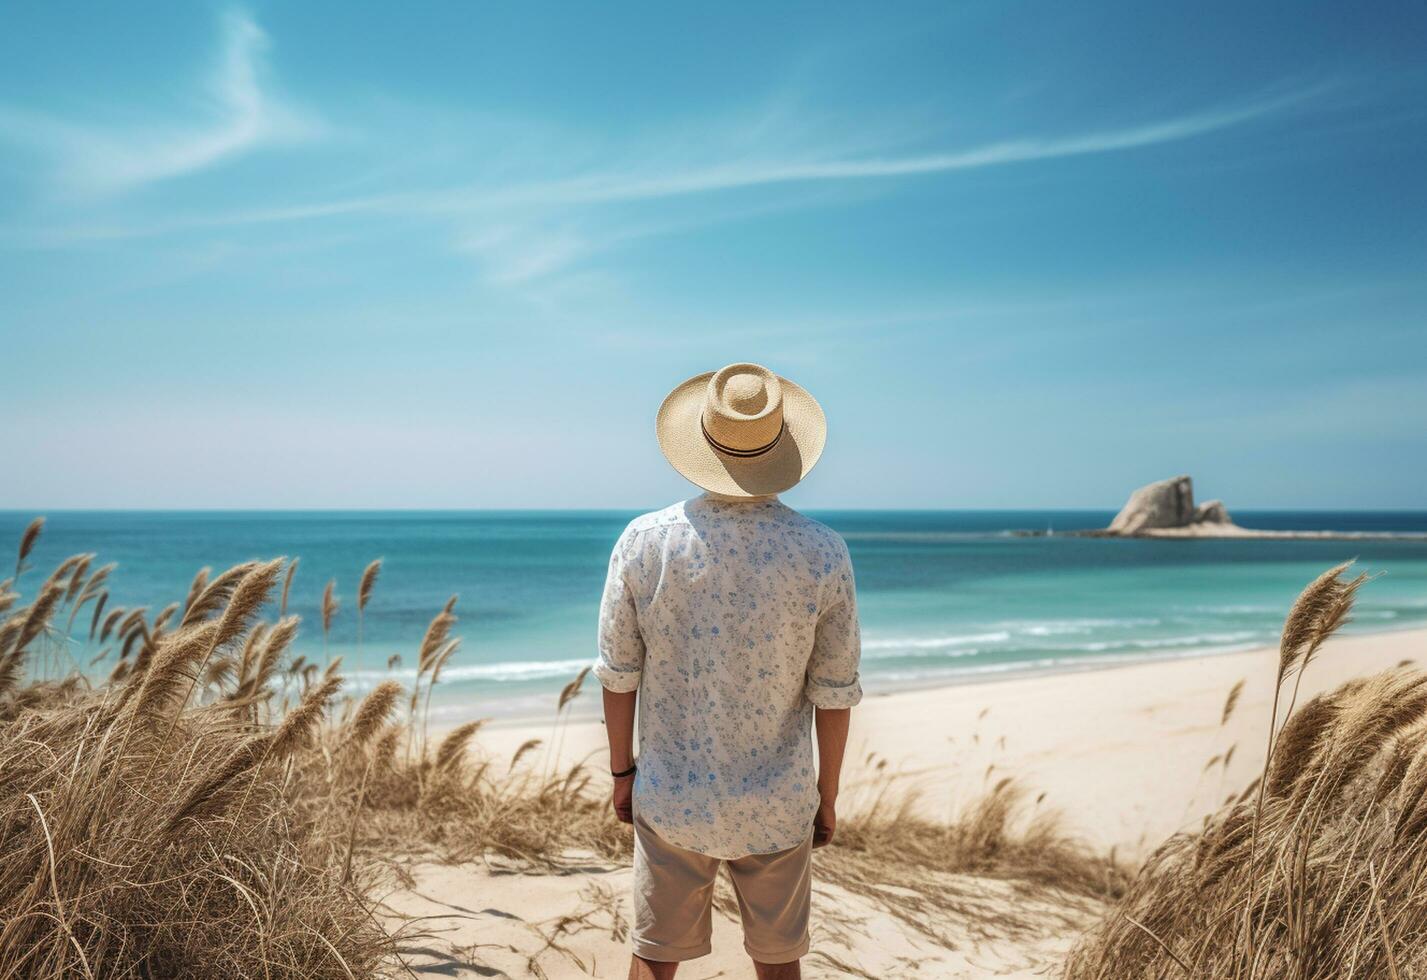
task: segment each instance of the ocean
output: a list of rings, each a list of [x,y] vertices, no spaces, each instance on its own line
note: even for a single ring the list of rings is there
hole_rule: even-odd
[[[1427,626],[1427,540],[1120,540],[1011,534],[1018,529],[1062,531],[1105,526],[1110,511],[813,511],[848,540],[856,572],[864,640],[864,687],[870,692],[1248,648],[1274,642],[1290,601],[1319,571],[1350,558],[1376,577],[1361,591],[1352,631]],[[596,614],[610,546],[634,512],[528,511],[495,512],[96,512],[53,511],[21,585],[32,587],[63,557],[83,551],[119,565],[110,581],[110,605],[160,607],[183,598],[196,569],[282,555],[300,557],[289,610],[304,619],[296,650],[312,660],[341,656],[355,692],[389,676],[409,681],[425,624],[454,593],[463,645],[446,669],[434,703],[437,718],[553,715],[555,695],[594,655]],[[1255,528],[1427,531],[1427,512],[1239,512],[1236,521]],[[355,589],[362,567],[377,556],[385,560],[358,642]],[[319,612],[322,589],[333,578],[342,604],[325,650]],[[70,645],[70,663],[85,666],[100,650],[85,643],[87,614]],[[0,512],[0,541],[15,542],[32,513]],[[598,705],[592,683],[575,705],[584,713]],[[393,654],[403,663],[388,671]]]

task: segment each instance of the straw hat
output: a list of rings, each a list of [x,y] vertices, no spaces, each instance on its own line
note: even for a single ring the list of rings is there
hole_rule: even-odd
[[[738,363],[688,379],[673,390],[660,406],[655,427],[662,452],[679,473],[700,487],[719,494],[748,497],[783,492],[798,483],[815,465],[825,444],[827,422],[817,401],[805,389],[757,364]]]

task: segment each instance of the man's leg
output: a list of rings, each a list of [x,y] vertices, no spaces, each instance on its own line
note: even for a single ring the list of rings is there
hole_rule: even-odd
[[[628,980],[671,980],[675,975],[678,966],[678,962],[661,962],[646,960],[636,955],[632,957]],[[796,980],[798,974],[792,974]]]
[[[770,964],[760,963],[755,960],[754,965],[756,975],[759,980],[801,980],[800,961],[796,960],[788,963]]]
[[[743,857],[726,862],[737,898],[744,929],[745,949],[753,961],[758,980],[798,980],[801,976],[799,960],[809,949],[812,832],[809,827],[809,836],[802,845],[777,853]]]
[[[711,946],[713,893],[720,860],[665,842],[636,810],[633,870],[634,915],[632,933],[633,955],[629,976],[643,980],[663,980],[674,976],[677,963],[709,954]]]

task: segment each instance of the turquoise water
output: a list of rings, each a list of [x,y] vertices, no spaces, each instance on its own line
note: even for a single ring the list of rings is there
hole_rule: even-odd
[[[1427,624],[1427,540],[1281,541],[1165,541],[1013,536],[1010,529],[1063,530],[1104,526],[1110,512],[1031,511],[909,512],[814,512],[847,538],[855,562],[864,633],[864,682],[869,691],[1006,676],[1019,671],[1065,670],[1193,652],[1238,650],[1274,641],[1288,605],[1304,583],[1335,562],[1357,557],[1363,569],[1380,575],[1362,591],[1354,629],[1394,629]],[[109,603],[155,609],[183,598],[193,573],[203,564],[219,569],[249,558],[300,556],[290,609],[305,620],[296,649],[319,662],[324,655],[318,607],[326,580],[335,576],[342,604],[327,652],[341,656],[355,687],[369,686],[386,675],[389,656],[404,657],[394,676],[408,680],[424,625],[456,593],[463,646],[443,675],[438,710],[444,715],[551,715],[555,694],[593,654],[595,617],[609,549],[632,512],[52,512],[24,583],[32,586],[57,562],[73,552],[96,551],[99,562],[117,561]],[[1270,528],[1427,531],[1427,512],[1235,512],[1243,525]],[[376,556],[386,559],[358,648],[354,590],[363,566]],[[32,514],[0,511],[0,541],[14,541]],[[70,653],[77,665],[99,652],[76,641]],[[587,711],[596,703],[589,690],[578,703]]]

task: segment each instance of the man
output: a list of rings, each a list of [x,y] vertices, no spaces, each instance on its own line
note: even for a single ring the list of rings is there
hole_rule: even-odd
[[[747,951],[761,980],[796,980],[809,943],[811,849],[830,842],[851,707],[860,701],[860,641],[851,562],[839,535],[781,503],[776,495],[800,482],[818,460],[826,438],[823,411],[806,390],[756,364],[736,364],[685,381],[664,400],[655,422],[661,450],[677,470],[708,493],[632,521],[614,547],[601,609],[596,675],[602,684],[617,816],[635,828],[632,980],[668,980],[681,962],[709,953],[714,882],[721,864],[727,864],[739,904]],[[641,732],[637,766],[633,751],[636,698]],[[819,745],[815,772],[811,734],[815,726]]]

